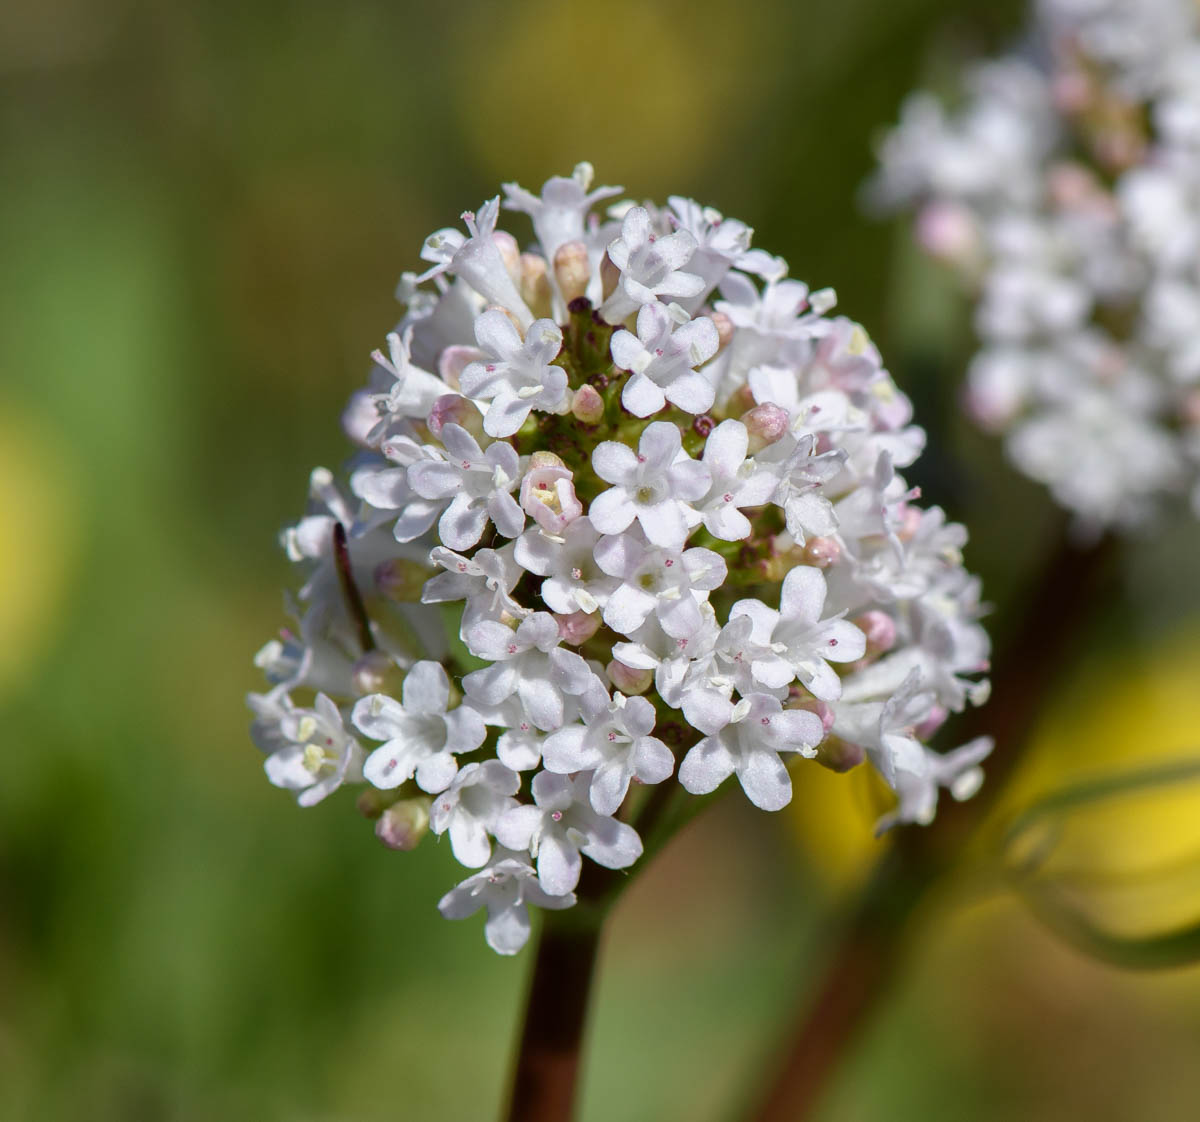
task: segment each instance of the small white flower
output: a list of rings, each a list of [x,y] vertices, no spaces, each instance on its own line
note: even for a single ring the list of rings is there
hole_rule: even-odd
[[[518,487],[520,480],[519,459],[513,447],[502,440],[490,444],[485,453],[471,434],[457,424],[446,424],[440,436],[445,447],[445,459],[419,461],[409,468],[409,483],[418,494],[428,499],[451,499],[439,521],[439,533],[443,543],[451,549],[460,551],[478,544],[489,518],[505,537],[515,538],[524,527],[525,515],[511,493]]]
[[[589,191],[594,172],[590,163],[579,163],[570,177],[553,176],[544,184],[540,198],[515,183],[503,183],[506,208],[530,214],[541,250],[547,261],[552,262],[556,250],[565,243],[583,240],[585,235],[585,219],[592,206],[601,200],[621,194],[623,187],[605,186]]]
[[[579,611],[591,613],[604,606],[619,582],[602,569],[596,557],[596,547],[600,537],[588,517],[582,517],[569,524],[560,537],[532,529],[525,532],[516,542],[515,559],[525,570],[545,578],[540,589],[542,597],[554,613],[569,614]]]
[[[591,459],[597,476],[614,485],[594,499],[588,513],[594,527],[603,534],[618,534],[627,529],[636,518],[650,542],[668,549],[681,550],[690,530],[702,520],[692,504],[708,491],[710,483],[709,468],[687,456],[682,449],[679,429],[670,422],[660,421],[649,424],[641,435],[637,452],[614,440],[598,444]]]
[[[778,699],[758,692],[735,703],[715,692],[696,690],[684,697],[683,710],[690,724],[707,735],[687,753],[679,768],[679,782],[692,794],[708,794],[735,772],[750,802],[764,810],[779,810],[792,799],[791,781],[779,753],[796,752],[811,759],[824,734],[821,720],[808,710],[784,710]]]
[[[546,771],[536,774],[530,786],[536,805],[522,805],[507,811],[498,821],[494,834],[502,844],[513,850],[527,850],[536,860],[540,884],[547,893],[556,897],[573,891],[578,883],[582,866],[581,854],[607,868],[620,869],[630,866],[642,853],[642,841],[632,827],[611,817],[600,815],[591,808],[589,797],[592,776],[586,772],[573,779]]]
[[[499,816],[517,804],[513,797],[521,786],[519,776],[498,760],[486,760],[480,763],[471,763],[462,768],[448,787],[434,798],[430,810],[430,828],[438,836],[448,831],[454,856],[462,864],[468,867],[479,867],[485,865],[492,853],[488,836]]]
[[[727,541],[743,540],[751,534],[752,526],[742,509],[760,506],[770,501],[778,488],[779,478],[772,470],[758,465],[747,457],[749,438],[746,426],[739,421],[731,419],[721,422],[708,436],[701,459],[709,471],[711,480],[709,492],[697,505],[705,527],[714,537]]]
[[[554,896],[545,892],[539,884],[535,871],[526,854],[497,848],[489,864],[479,872],[469,877],[443,896],[438,905],[439,910],[446,919],[463,919],[486,907],[485,939],[497,954],[515,955],[527,942],[531,928],[528,912],[528,904],[550,909],[563,909],[575,905],[573,892]]]
[[[522,426],[532,409],[553,413],[566,405],[567,374],[563,368],[552,364],[562,345],[562,331],[552,320],[537,320],[530,325],[523,340],[506,314],[495,309],[480,315],[475,325],[476,337],[487,358],[467,365],[459,376],[462,393],[470,397],[491,400],[484,421],[484,428],[488,435],[498,438],[511,436]]]
[[[691,318],[685,313],[677,319],[662,303],[655,302],[642,305],[637,318],[637,335],[623,330],[614,334],[610,343],[613,360],[618,367],[631,371],[631,376],[622,391],[622,403],[634,416],[647,417],[661,410],[668,401],[690,414],[703,414],[713,405],[715,394],[714,384],[698,369],[716,354],[720,342],[712,320],[706,317]]]
[[[443,666],[431,661],[422,661],[415,664],[404,679],[401,704],[385,694],[374,694],[361,699],[353,708],[352,723],[368,738],[387,742],[369,755],[363,769],[364,777],[382,790],[394,788],[414,776],[421,789],[432,793],[443,790],[452,782],[458,767],[454,754],[478,749],[487,731],[480,715],[466,704],[449,711],[449,681]]]
[[[666,235],[654,233],[649,213],[644,207],[631,207],[623,218],[620,236],[608,246],[608,257],[621,273],[616,289],[600,308],[600,314],[610,323],[619,324],[641,306],[656,302],[659,297],[691,298],[702,292],[705,286],[703,279],[695,274],[681,271],[695,253],[696,242],[690,233],[682,230]]]
[[[652,785],[664,781],[674,770],[674,756],[662,741],[650,735],[657,723],[653,705],[643,697],[626,698],[618,692],[610,700],[599,696],[596,703],[584,706],[583,722],[560,729],[548,737],[543,748],[544,765],[548,771],[558,773],[590,772],[592,777],[589,791],[591,806],[599,814],[614,815],[625,797],[631,780]]]
[[[265,773],[272,784],[295,792],[299,805],[308,807],[320,802],[344,783],[362,781],[363,749],[346,729],[340,711],[326,695],[318,693],[312,709],[294,708],[284,694],[255,699],[259,717],[256,723],[256,735],[260,743],[271,744],[272,750],[264,762]]]

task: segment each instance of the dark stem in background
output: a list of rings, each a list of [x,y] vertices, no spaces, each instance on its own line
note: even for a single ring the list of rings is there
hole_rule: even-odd
[[[604,868],[586,862],[577,892],[577,907],[561,912],[546,911],[525,1008],[525,1017],[515,1065],[507,1115],[508,1122],[568,1122],[573,1117],[593,973],[602,927],[616,899],[630,879],[624,872]],[[672,792],[671,784],[656,785],[632,821],[644,838],[651,838],[666,812]]]
[[[572,1117],[588,1003],[600,933],[599,924],[571,924],[559,913],[549,912],[546,917],[538,945],[507,1117],[510,1122],[567,1122]]]
[[[1110,570],[1115,544],[1110,538],[1084,549],[1072,545],[1065,534],[1033,586],[1022,616],[993,661],[993,700],[958,723],[962,741],[984,733],[994,736],[997,745],[985,765],[988,779],[979,795],[964,804],[943,799],[937,817],[929,827],[904,827],[874,872],[836,940],[836,950],[794,1032],[772,1088],[752,1116],[759,1122],[798,1122],[811,1116],[844,1058],[894,981],[895,969],[904,951],[909,920],[926,893],[954,864],[968,837],[985,817],[1022,754],[1049,697],[1062,679],[1061,671],[1083,639],[1098,590]]]
[[[333,528],[333,549],[335,565],[344,599],[349,613],[355,623],[361,648],[365,654],[375,649],[369,619],[360,590],[354,580],[348,549],[346,529],[342,523],[336,522]]]

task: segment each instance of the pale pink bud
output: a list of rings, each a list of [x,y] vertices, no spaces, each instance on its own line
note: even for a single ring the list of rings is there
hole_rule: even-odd
[[[1188,426],[1200,426],[1200,390],[1193,390],[1186,395],[1181,404],[1180,409],[1182,419]]]
[[[379,650],[373,650],[365,653],[354,663],[351,672],[351,677],[355,690],[361,695],[398,692],[402,683],[403,675],[395,662],[390,656]]]
[[[602,620],[599,612],[594,612],[590,614],[581,611],[569,614],[555,614],[555,619],[558,624],[560,637],[565,644],[572,646],[579,646],[590,638],[599,630]]]
[[[576,391],[572,400],[571,409],[572,414],[583,424],[592,425],[599,423],[604,415],[604,401],[598,391],[591,385],[584,384]]]
[[[869,651],[874,654],[886,652],[894,646],[896,639],[896,628],[894,619],[885,612],[878,610],[869,610],[856,617],[852,621],[865,635]]]
[[[590,278],[590,264],[586,245],[579,241],[572,241],[561,244],[555,251],[553,265],[555,278],[564,301],[569,304],[572,300],[585,295]]]
[[[427,424],[431,433],[436,436],[440,434],[444,425],[450,423],[456,424],[467,430],[482,444],[489,443],[483,429],[483,416],[473,402],[459,394],[447,394],[438,398],[433,405]]]
[[[494,231],[491,238],[498,249],[506,270],[514,282],[519,281],[521,272],[520,267],[520,249],[515,237],[505,231]]]
[[[718,353],[726,347],[732,340],[735,330],[734,322],[724,313],[715,310],[709,316],[717,330],[718,342]]]
[[[520,256],[520,295],[536,318],[549,318],[552,311],[552,293],[547,272],[546,260],[538,254],[526,253]]]
[[[653,683],[654,675],[652,670],[640,670],[632,668],[616,660],[611,660],[606,667],[606,673],[615,688],[627,695],[637,695],[646,692]]]
[[[394,792],[378,790],[372,787],[367,787],[358,794],[355,805],[358,812],[364,817],[371,820],[378,819],[383,812],[396,800]]]
[[[847,772],[862,763],[865,757],[864,749],[860,746],[844,740],[839,737],[828,737],[817,749],[816,759],[819,764],[837,773]]]
[[[788,431],[790,423],[790,416],[787,410],[770,402],[754,406],[740,417],[747,430],[749,438],[749,454],[755,454],[783,437]]]
[[[1092,98],[1091,82],[1085,74],[1077,70],[1067,70],[1054,77],[1051,88],[1053,101],[1056,109],[1063,114],[1072,115],[1082,113],[1088,106]]]
[[[900,515],[900,523],[896,531],[898,537],[903,541],[910,541],[920,529],[922,518],[922,512],[919,508],[905,504],[902,508]]]
[[[548,452],[540,451],[533,453],[529,467],[522,480],[520,491],[521,507],[548,533],[558,534],[583,513],[583,507],[575,492],[572,473],[558,456]]]
[[[368,446],[367,436],[379,421],[380,414],[375,404],[375,395],[365,390],[359,390],[352,395],[340,418],[344,433],[352,442],[361,446]]]
[[[914,736],[923,741],[927,740],[934,735],[946,720],[948,716],[948,710],[939,704],[934,704],[925,719],[914,728]]]
[[[388,848],[405,851],[414,849],[428,831],[431,801],[423,796],[399,801],[386,809],[378,818],[375,829],[376,835]]]
[[[806,542],[803,552],[805,563],[818,568],[826,568],[834,564],[841,558],[842,552],[840,544],[835,539],[826,537],[813,537]]]
[[[457,390],[462,371],[470,363],[484,360],[485,356],[477,347],[456,344],[447,347],[442,351],[438,359],[438,372],[443,381],[452,389]]]
[[[968,265],[976,257],[980,244],[979,233],[970,211],[961,204],[939,200],[928,204],[919,211],[916,223],[916,239],[924,251],[936,259],[960,266]]]
[[[813,713],[821,720],[824,733],[828,735],[832,728],[835,720],[835,710],[827,702],[813,698],[809,698],[796,704],[789,704],[787,708],[803,710]]]

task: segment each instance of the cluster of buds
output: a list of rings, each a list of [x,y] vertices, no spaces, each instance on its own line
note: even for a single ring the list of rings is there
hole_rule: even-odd
[[[981,425],[1005,435],[1007,451],[1018,468],[1045,485],[1086,531],[1135,527],[1160,510],[1166,497],[1188,493],[1200,515],[1200,32],[1200,4],[1186,0],[1040,0],[1027,41],[1011,54],[969,69],[964,103],[950,114],[929,93],[914,94],[905,104],[899,125],[882,143],[874,195],[884,206],[915,206],[917,240],[926,253],[956,269],[973,294],[980,348],[969,369],[967,407]]]
[[[486,940],[499,953],[515,953],[530,933],[529,906],[571,907],[585,858],[609,869],[628,869],[643,852],[639,832],[656,800],[706,795],[734,777],[754,805],[776,811],[792,799],[788,762],[804,758],[840,771],[871,766],[896,794],[880,825],[931,820],[940,787],[964,799],[979,785],[985,738],[941,754],[926,743],[951,712],[985,699],[988,639],[979,625],[979,583],[962,568],[963,528],[922,507],[899,473],[920,455],[925,436],[861,326],[828,313],[835,296],[786,278],[786,263],[750,246],[751,229],[689,200],[592,209],[621,188],[591,189],[592,168],[584,163],[537,194],[506,184],[506,207],[530,215],[536,239],[529,251],[497,227],[499,197],[425,240],[427,270],[400,282],[406,313],[342,421],[358,448],[342,485],[324,468],[313,473],[309,514],[284,535],[288,555],[306,570],[292,627],[256,657],[272,688],[249,699],[268,777],[308,807],[346,783],[360,785],[359,805],[387,846],[411,850],[427,832],[443,835],[470,875],[439,902],[447,918],[487,909]]]

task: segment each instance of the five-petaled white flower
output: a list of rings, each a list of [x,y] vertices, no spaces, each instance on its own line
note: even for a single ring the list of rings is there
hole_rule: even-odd
[[[716,354],[719,343],[716,327],[708,317],[692,318],[680,309],[672,310],[658,302],[643,304],[637,315],[637,335],[623,330],[615,333],[611,341],[611,352],[615,365],[632,373],[622,392],[622,405],[637,417],[647,417],[661,410],[668,401],[687,413],[702,414],[713,405],[716,390],[711,380],[697,369]]]
[[[433,800],[430,810],[430,827],[436,835],[449,831],[452,850],[456,859],[466,867],[481,867],[488,861],[492,850],[488,836],[501,814],[516,805],[515,795],[520,787],[520,777],[497,759],[468,764],[459,771],[450,785]]]

